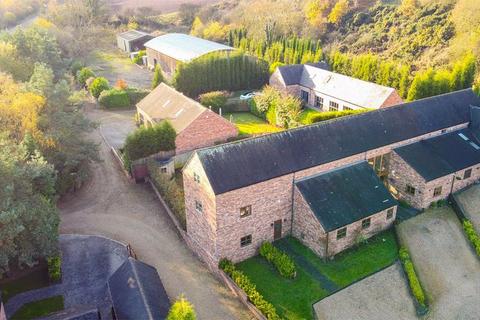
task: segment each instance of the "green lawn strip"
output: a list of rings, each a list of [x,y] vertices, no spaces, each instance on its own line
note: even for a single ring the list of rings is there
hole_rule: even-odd
[[[44,267],[38,268],[22,277],[9,282],[3,283],[1,285],[2,298],[4,303],[17,294],[27,291],[44,287],[46,287],[50,284],[49,279],[48,272],[46,266]]]
[[[271,264],[261,257],[257,256],[237,264],[238,269],[244,272],[255,284],[259,292],[276,307],[278,314],[287,319],[313,319],[312,305],[318,301],[338,290],[380,270],[394,263],[398,255],[398,248],[393,231],[387,231],[369,239],[368,243],[346,251],[327,262],[323,260],[298,240],[292,237],[285,238],[275,242],[276,246],[283,250],[295,260],[297,268],[297,277],[292,280],[281,277]]]
[[[229,121],[232,115],[232,121],[236,124],[239,130],[239,135],[252,135],[265,133],[278,132],[283,130],[270,124],[250,113],[246,112],[240,112],[238,113],[227,113],[223,116]]]
[[[55,312],[60,311],[64,309],[64,303],[63,296],[55,296],[49,298],[28,303],[22,306],[10,319],[13,320],[23,320],[32,319],[48,315]]]
[[[305,108],[300,115],[299,119],[300,123],[304,124],[305,125],[312,124],[311,117],[320,113],[320,112],[313,109],[307,108]]]

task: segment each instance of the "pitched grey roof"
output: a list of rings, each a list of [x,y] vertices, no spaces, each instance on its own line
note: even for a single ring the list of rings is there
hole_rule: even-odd
[[[469,122],[471,105],[480,105],[480,100],[471,89],[468,89],[373,111],[357,115],[334,119],[304,127],[208,148],[197,151],[199,157],[215,194],[220,194],[287,174],[330,162],[380,147],[460,124]]]
[[[134,320],[138,319],[149,320],[153,320],[166,319],[170,306],[170,302],[161,281],[155,268],[130,257],[116,270],[108,280],[108,284],[112,300],[113,306],[117,319],[128,320]]]
[[[139,108],[149,115],[155,122],[159,122],[163,120],[168,120],[172,125],[178,134],[181,132],[187,127],[200,115],[207,110],[206,108],[196,101],[182,94],[164,83],[162,83],[137,104],[137,108]]]
[[[118,34],[118,37],[120,37],[128,41],[136,40],[139,39],[150,36],[149,34],[141,31],[135,30],[131,30]]]
[[[328,232],[350,224],[397,205],[397,201],[393,198],[382,182],[375,173],[371,166],[365,161],[340,168],[324,173],[297,181],[295,184],[326,232]]]
[[[338,73],[332,72],[318,65],[312,64],[285,66],[279,67],[279,71],[286,85],[292,85],[297,84],[314,90],[325,95],[365,108],[380,108],[390,95],[395,92],[395,89],[343,75]]]
[[[222,44],[185,34],[177,33],[170,33],[155,38],[145,43],[145,47],[149,48],[180,61],[187,62],[206,54],[217,51],[231,51],[236,49]]]
[[[480,143],[474,135],[472,131],[468,129],[461,130],[418,142],[395,149],[395,152],[403,159],[418,173],[427,181],[431,181],[444,176],[467,168],[480,163]]]

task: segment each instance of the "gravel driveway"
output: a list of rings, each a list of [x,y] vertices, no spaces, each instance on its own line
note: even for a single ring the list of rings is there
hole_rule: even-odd
[[[160,277],[170,298],[174,299],[183,293],[195,306],[199,319],[252,319],[251,315],[232,293],[225,288],[189,250],[177,234],[171,221],[151,189],[145,184],[134,185],[124,176],[97,130],[91,136],[100,144],[101,157],[104,161],[94,166],[93,179],[83,188],[69,199],[64,199],[59,205],[61,213],[60,233],[72,233],[101,235],[131,244],[139,259],[157,268]],[[96,121],[109,116],[107,112],[100,110],[89,110],[86,116]]]
[[[480,261],[471,248],[464,235],[459,221],[452,209],[448,207],[428,210],[424,213],[399,224],[397,229],[401,242],[407,246],[420,279],[430,301],[430,312],[427,318],[439,320],[462,319],[479,319],[480,309]]]
[[[415,313],[415,308],[409,292],[409,289],[400,264],[397,263],[330,296],[313,305],[318,320],[325,320],[344,319],[357,320],[377,320],[392,319],[413,320],[417,319]]]
[[[124,110],[120,111],[102,111],[103,117],[102,115],[100,119],[96,120],[101,122],[99,127],[100,131],[103,136],[107,141],[109,145],[114,147],[118,149],[122,147],[128,134],[134,131],[136,128],[134,121],[135,110]]]
[[[456,195],[456,197],[460,204],[463,208],[465,212],[466,217],[471,221],[478,232],[480,232],[480,185],[474,185],[469,188]]]

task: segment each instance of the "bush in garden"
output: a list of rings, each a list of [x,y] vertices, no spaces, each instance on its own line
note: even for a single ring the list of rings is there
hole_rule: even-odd
[[[84,68],[84,64],[80,61],[76,60],[71,64],[70,68],[71,74],[74,76],[76,76],[81,69]]]
[[[471,221],[467,220],[463,220],[463,227],[468,239],[472,244],[478,256],[480,256],[480,237],[477,233]]]
[[[61,260],[60,256],[56,256],[47,259],[48,271],[49,277],[51,281],[55,282],[60,280],[61,278]]]
[[[129,98],[130,102],[131,105],[134,106],[144,98],[150,93],[150,90],[137,88],[131,87],[127,88],[125,90]]]
[[[89,91],[92,95],[93,97],[98,98],[103,91],[110,89],[110,87],[107,79],[103,77],[98,77],[93,81],[89,87]]]
[[[128,86],[127,82],[123,79],[118,79],[115,84],[115,88],[119,89],[124,90],[128,88]]]
[[[142,50],[140,51],[139,51],[137,55],[133,58],[133,62],[139,65],[142,65],[143,63],[143,57],[146,56],[146,50]]]
[[[92,77],[88,78],[85,82],[85,88],[87,88],[88,89],[92,84],[95,79],[95,77]]]
[[[106,108],[127,108],[131,106],[130,100],[128,95],[126,91],[125,90],[113,89],[109,89],[111,90],[106,90],[101,93],[99,97],[99,103]]]
[[[424,292],[419,280],[416,274],[414,267],[407,249],[403,247],[399,249],[399,257],[401,261],[405,271],[407,275],[408,281],[413,295],[417,301],[422,307],[426,307],[426,300]]]
[[[264,242],[260,247],[259,252],[261,256],[274,265],[277,270],[283,277],[290,278],[294,278],[296,275],[296,268],[294,263],[292,259],[285,253],[280,250],[274,246],[269,242]]]
[[[265,300],[263,296],[256,290],[256,287],[247,276],[240,271],[236,269],[232,262],[227,259],[222,259],[219,263],[219,268],[225,272],[245,293],[252,304],[256,306],[259,311],[269,320],[279,320],[280,318],[277,313],[275,308],[272,304]]]
[[[76,78],[79,84],[80,84],[85,87],[87,79],[94,77],[96,77],[95,76],[94,72],[89,68],[85,67],[83,68],[81,68],[76,74]]]
[[[214,112],[218,113],[220,108],[225,112],[225,108],[228,98],[228,93],[224,91],[212,91],[200,95],[199,98],[201,104],[206,107],[211,107]]]
[[[332,111],[322,112],[318,114],[316,114],[311,117],[311,123],[314,123],[328,120],[332,119],[346,116],[351,115],[363,113],[371,110],[369,109],[359,109],[355,110],[334,111]]]
[[[167,316],[167,320],[195,320],[196,318],[196,314],[193,305],[187,300],[185,298],[182,294],[174,303],[171,307],[171,308]]]
[[[165,82],[165,81],[162,70],[161,69],[158,64],[155,67],[153,80],[152,81],[152,89],[155,89],[160,83]]]

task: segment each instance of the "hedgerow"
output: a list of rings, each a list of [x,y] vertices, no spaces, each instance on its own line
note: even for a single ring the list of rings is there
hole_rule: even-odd
[[[222,259],[219,263],[219,268],[223,270],[246,294],[248,298],[257,308],[268,320],[279,320],[281,319],[278,315],[274,306],[270,302],[266,301],[262,295],[256,290],[256,287],[247,276],[240,271],[236,269],[232,262],[227,259]]]
[[[61,278],[61,260],[60,256],[55,256],[47,259],[48,271],[49,276],[50,280],[55,282],[60,280]]]
[[[332,111],[323,112],[312,116],[310,118],[311,123],[314,123],[328,120],[332,119],[346,116],[351,115],[363,113],[371,110],[369,109],[358,109],[356,110]]]
[[[290,278],[295,278],[296,274],[296,269],[294,261],[285,253],[280,250],[274,246],[269,242],[264,242],[260,247],[259,252],[261,256],[274,265],[277,270],[283,277]]]
[[[126,108],[130,107],[130,100],[128,95],[126,91],[125,90],[121,90],[114,88],[115,89],[106,90],[101,93],[99,97],[99,103],[106,108]]]
[[[467,220],[463,220],[463,228],[466,234],[468,239],[472,244],[478,256],[480,256],[480,237],[477,233],[471,221]]]
[[[408,279],[412,294],[420,305],[425,308],[427,307],[425,295],[423,289],[417,276],[414,267],[407,249],[403,247],[399,251],[399,257],[402,263]]]
[[[212,91],[200,95],[199,98],[201,104],[206,107],[211,107],[213,111],[218,113],[220,108],[222,108],[223,112],[226,112],[225,108],[228,99],[227,92],[223,91]]]

